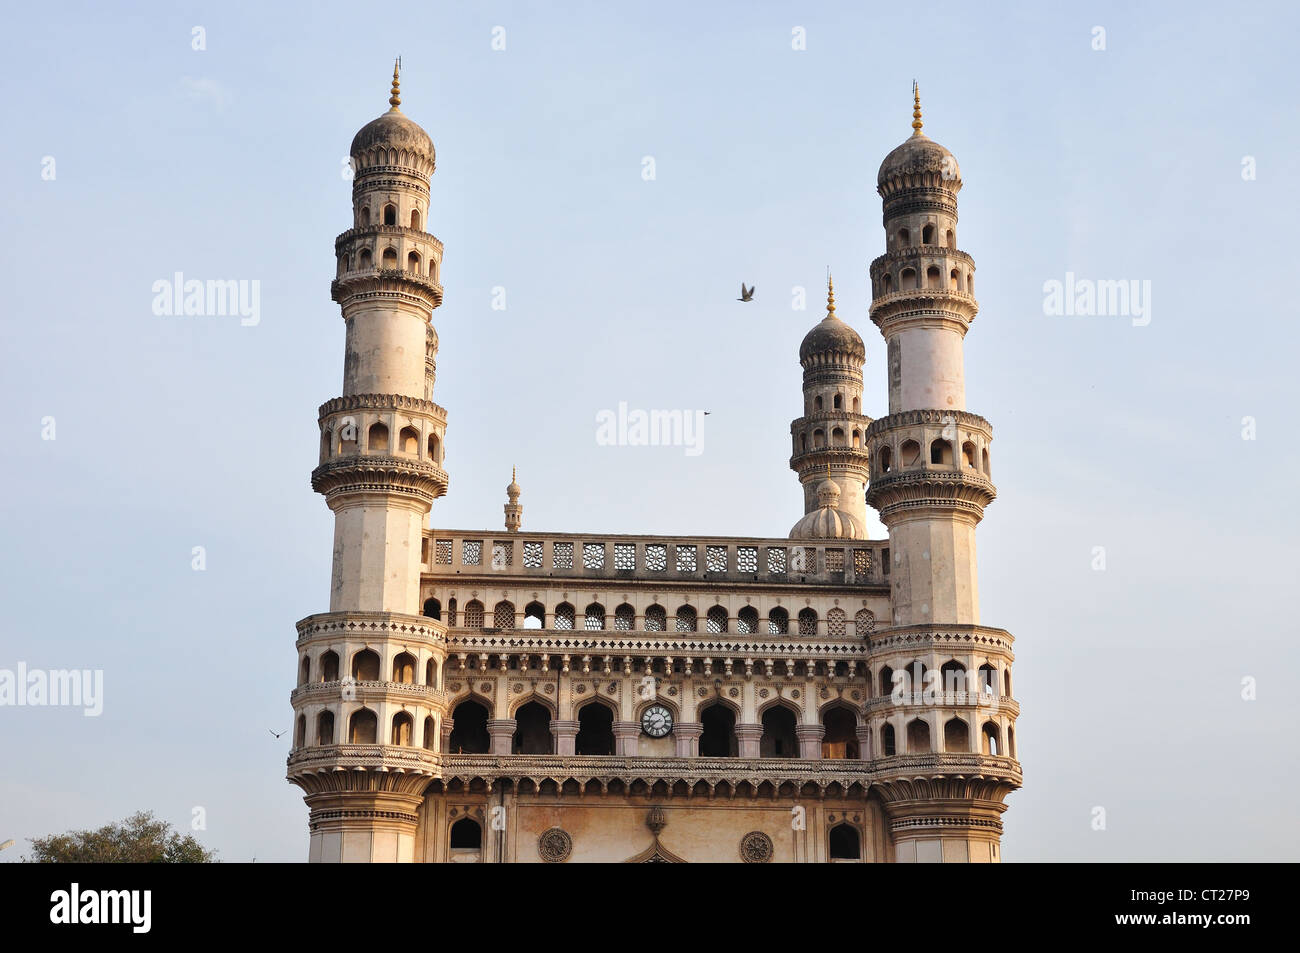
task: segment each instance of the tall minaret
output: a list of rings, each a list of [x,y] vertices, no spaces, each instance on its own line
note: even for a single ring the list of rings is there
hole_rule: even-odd
[[[833,281],[828,273],[827,312],[825,318],[809,331],[801,343],[799,356],[803,371],[803,415],[791,423],[792,447],[790,466],[798,475],[803,488],[805,517],[791,531],[792,538],[866,538],[866,509],[865,490],[868,478],[868,459],[864,436],[871,419],[862,414],[864,343],[856,331],[836,316]],[[819,513],[824,509],[819,491],[828,480],[840,491],[831,513]]]
[[[873,649],[873,669],[891,682],[878,688],[892,700],[871,712],[872,739],[879,739],[877,784],[890,824],[896,861],[999,861],[1004,796],[1020,786],[1020,769],[1015,760],[1014,721],[1019,709],[1010,697],[1011,635],[979,624],[975,529],[996,492],[989,478],[990,423],[966,410],[962,342],[976,314],[973,259],[956,247],[957,194],[963,184],[953,154],[923,134],[919,95],[914,86],[913,135],[884,159],[878,174],[888,251],[870,265],[873,294],[871,317],[887,344],[889,414],[868,427],[871,476],[867,497],[889,531],[892,622]]]
[[[928,623],[979,623],[975,528],[996,492],[989,478],[990,424],[966,410],[962,341],[978,309],[973,293],[974,267],[971,257],[956,247],[957,194],[963,183],[953,154],[923,134],[918,90],[914,92],[913,135],[884,159],[878,174],[878,190],[883,199],[887,252],[871,264],[873,292],[871,315],[887,344],[889,416],[870,425],[868,445],[873,467],[867,501],[877,509],[890,537],[893,623],[897,625]]]
[[[347,327],[342,396],[326,402],[319,410],[320,458],[311,480],[335,516],[330,611],[299,622],[299,686],[292,696],[296,717],[295,745],[289,761],[289,780],[303,788],[311,811],[311,860],[409,860],[413,857],[418,808],[428,772],[414,754],[394,754],[393,745],[436,750],[444,717],[439,694],[403,690],[404,684],[438,687],[445,651],[445,628],[418,615],[423,533],[434,500],[447,492],[447,476],[442,467],[446,412],[431,401],[437,340],[430,318],[444,297],[439,278],[443,248],[426,229],[435,152],[429,135],[400,111],[398,66],[394,68],[389,111],[361,128],[351,144],[353,224],[336,239],[337,274],[330,289]]]
[[[508,500],[504,507],[506,529],[511,532],[518,532],[521,526],[522,516],[522,506],[518,501],[521,493],[521,489],[517,482],[517,475],[515,470],[512,466],[512,480],[506,489]]]

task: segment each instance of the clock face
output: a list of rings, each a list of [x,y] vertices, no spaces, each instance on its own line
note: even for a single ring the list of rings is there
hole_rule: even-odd
[[[672,713],[662,705],[653,705],[644,711],[641,718],[641,723],[644,733],[653,738],[663,738],[671,732],[673,725]]]

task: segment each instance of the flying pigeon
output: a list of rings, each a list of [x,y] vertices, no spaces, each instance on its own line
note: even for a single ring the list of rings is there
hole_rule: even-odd
[[[286,733],[287,729],[278,733],[270,729],[267,730],[277,739],[280,737],[285,733]]]
[[[741,297],[736,300],[746,302],[752,301],[755,288],[753,285],[747,289],[744,283],[742,281],[741,290]]]

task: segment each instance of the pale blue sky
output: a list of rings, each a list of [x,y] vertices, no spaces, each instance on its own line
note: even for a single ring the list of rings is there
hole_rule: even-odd
[[[868,415],[885,414],[884,344],[868,319],[868,263],[884,249],[875,176],[881,158],[909,134],[911,79],[921,81],[927,133],[954,151],[963,169],[960,246],[975,256],[981,312],[966,342],[968,407],[993,422],[996,501],[979,531],[982,617],[1017,636],[1018,743],[1027,781],[1006,814],[1005,860],[1294,859],[1298,850],[1295,664],[1296,442],[1287,436],[1298,333],[1289,254],[1300,179],[1294,43],[1300,18],[1289,4],[1152,4],[876,6],[735,3],[408,5],[386,22],[364,4],[23,5],[8,11],[0,45],[4,134],[0,272],[6,292],[0,389],[10,419],[0,494],[0,667],[103,668],[105,713],[0,708],[0,841],[62,831],[149,809],[186,828],[194,805],[207,808],[206,842],[228,860],[305,860],[307,808],[283,776],[291,721],[295,620],[327,607],[332,517],[307,480],[317,454],[316,406],[340,392],[344,327],[329,296],[333,237],[350,225],[349,184],[339,173],[354,131],[384,110],[393,55],[403,55],[403,106],[438,146],[429,229],[446,244],[436,400],[448,409],[449,494],[434,507],[435,526],[499,527],[511,464],[518,464],[526,530],[782,536],[803,510],[788,460],[790,420],[800,412],[798,341],[818,318],[826,265],[835,269],[838,310],[867,340]],[[709,409],[703,450],[598,447],[594,415],[622,400],[634,407]],[[261,320],[155,317],[150,285],[174,274],[261,281]],[[1043,283],[1066,275],[1152,282],[1152,321],[1043,315]],[[753,305],[734,302],[741,279],[759,287]],[[809,288],[809,311],[791,310],[791,287]],[[1258,701],[1240,700],[1244,676],[1258,678]],[[207,571],[190,570],[194,545],[207,547]],[[791,51],[792,27],[807,28],[807,51]],[[1107,571],[1091,570],[1093,546],[1106,546]],[[1092,807],[1106,807],[1107,831],[1091,830]],[[1258,440],[1242,440],[1242,417],[1257,418]],[[493,286],[507,288],[507,310],[491,310]],[[191,50],[192,26],[206,28],[206,51]],[[1259,178],[1243,181],[1242,157],[1255,156]],[[642,157],[656,158],[657,180],[641,180]],[[57,440],[40,439],[44,416],[56,418]],[[489,47],[496,25],[506,28],[506,51]]]

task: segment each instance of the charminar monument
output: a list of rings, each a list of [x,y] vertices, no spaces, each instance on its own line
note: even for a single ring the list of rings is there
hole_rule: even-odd
[[[346,326],[342,393],[319,407],[320,450],[311,481],[335,516],[329,609],[297,623],[294,743],[286,771],[308,805],[311,862],[998,862],[1005,797],[1020,786],[1010,633],[980,623],[974,533],[996,491],[991,480],[991,424],[966,408],[962,342],[977,313],[973,258],[957,246],[957,196],[963,183],[953,154],[923,133],[918,92],[910,136],[884,158],[878,173],[886,245],[871,265],[871,319],[885,341],[888,409],[874,419],[863,405],[864,340],[838,316],[829,281],[825,317],[807,332],[797,353],[803,372],[801,411],[790,427],[790,465],[803,488],[804,510],[783,539],[524,531],[520,485],[511,478],[501,528],[462,530],[440,526],[435,502],[449,490],[444,458],[448,413],[434,399],[444,249],[427,222],[436,151],[429,135],[401,111],[397,70],[388,109],[353,138],[352,223],[335,241],[336,276],[330,288]],[[876,509],[889,538],[866,537],[866,506]]]

